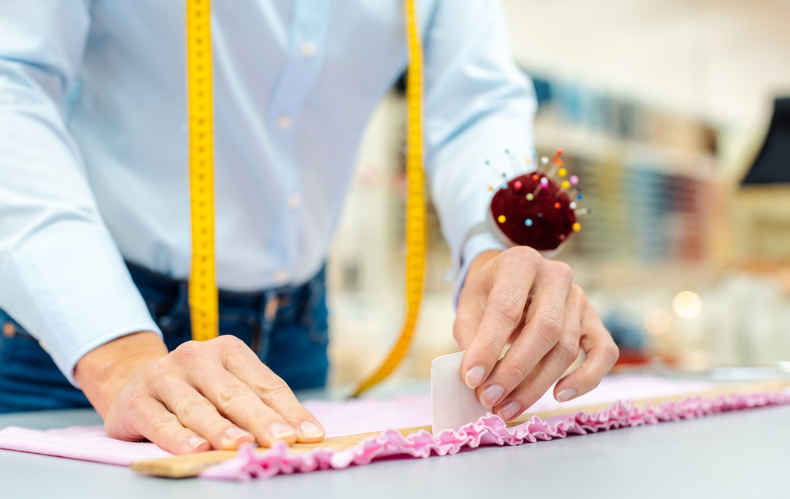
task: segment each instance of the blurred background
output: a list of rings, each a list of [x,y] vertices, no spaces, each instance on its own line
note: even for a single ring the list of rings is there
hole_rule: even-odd
[[[786,0],[504,0],[515,61],[533,79],[540,106],[535,126],[537,153],[551,155],[562,146],[567,169],[580,177],[591,214],[557,258],[568,262],[621,349],[617,370],[676,370],[693,372],[733,366],[782,367],[790,358],[790,182],[789,126],[779,115],[789,101],[777,101],[777,116],[767,144],[775,99],[790,96],[790,1]],[[405,116],[404,97],[395,89],[381,104],[370,123],[359,155],[356,176],[329,262],[329,283],[332,385],[358,382],[381,362],[399,334],[403,315],[404,148]],[[429,245],[426,289],[417,334],[408,358],[393,378],[427,378],[432,358],[457,351],[452,335],[454,270],[429,200]]]

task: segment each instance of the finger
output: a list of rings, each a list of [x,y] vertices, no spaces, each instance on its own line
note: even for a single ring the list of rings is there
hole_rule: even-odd
[[[539,400],[578,358],[582,315],[587,302],[580,288],[576,285],[569,296],[564,331],[561,339],[535,367],[530,373],[495,409],[495,413],[507,421],[516,417]]]
[[[526,247],[525,251],[511,252],[505,257],[493,259],[490,274],[490,292],[487,297],[485,309],[476,332],[466,351],[461,368],[465,381],[470,388],[477,388],[488,378],[500,357],[503,348],[513,332],[517,328],[523,317],[527,301],[536,276],[536,268],[542,264],[540,254]]]
[[[165,375],[156,381],[152,395],[162,402],[178,419],[182,425],[194,431],[209,441],[214,449],[230,450],[238,448],[244,442],[252,443],[256,438],[250,433],[238,427],[219,413],[214,405],[179,376],[171,375]]]
[[[579,368],[558,382],[554,390],[555,398],[561,402],[567,401],[587,393],[596,387],[618,359],[619,351],[611,336],[601,322],[596,310],[588,304],[582,322],[582,335],[580,341],[580,346],[587,356]]]
[[[490,292],[491,280],[489,274],[474,280],[465,285],[460,295],[453,330],[453,335],[460,350],[466,350],[477,332],[484,313]],[[506,343],[512,343],[517,338],[517,333],[523,328],[525,321],[525,314],[522,313],[521,320]],[[531,295],[528,295],[526,306],[527,309],[531,301]],[[480,271],[488,273],[488,269],[484,268]],[[474,389],[479,383],[470,387]]]
[[[224,362],[228,371],[250,387],[254,394],[270,408],[283,417],[291,427],[296,429],[296,441],[304,443],[319,442],[323,440],[325,433],[323,427],[315,416],[302,406],[286,383],[261,362],[259,358],[244,344],[242,349],[239,345],[231,345],[225,353]]]
[[[186,367],[185,372],[187,379],[205,398],[213,404],[222,416],[253,434],[260,446],[270,447],[274,440],[283,440],[290,445],[296,441],[296,432],[284,419],[272,409],[266,406],[263,402],[250,388],[227,370],[223,364],[220,353],[230,343],[240,344],[246,348],[242,341],[232,336],[222,336],[204,343],[186,342],[172,352],[173,360]]]
[[[481,267],[474,275],[468,274],[459,296],[456,317],[454,322],[453,335],[460,349],[466,350],[476,334],[483,314],[491,287],[492,266],[495,261],[491,260]]]
[[[533,299],[527,314],[526,325],[503,359],[499,361],[484,385],[478,388],[478,397],[483,405],[487,407],[497,406],[519,385],[526,379],[538,363],[555,347],[562,337],[565,328],[567,304],[572,290],[572,274],[569,267],[561,262],[549,262],[537,278]]]
[[[455,321],[453,327],[453,336],[461,351],[468,351],[463,355],[461,372],[468,387],[473,389],[480,385],[484,380],[488,371],[484,365],[478,363],[469,356],[468,349],[477,332],[485,310],[491,283],[491,270],[492,262],[488,262],[479,272],[478,275],[470,277],[470,281],[466,283],[460,294]],[[468,364],[470,368],[463,368]]]
[[[150,397],[136,397],[129,411],[134,421],[133,425],[136,432],[165,450],[174,454],[184,454],[196,452],[207,451],[211,449],[210,443],[190,429],[184,427],[175,416],[164,407],[161,403]],[[119,436],[108,431],[113,438],[120,438]]]

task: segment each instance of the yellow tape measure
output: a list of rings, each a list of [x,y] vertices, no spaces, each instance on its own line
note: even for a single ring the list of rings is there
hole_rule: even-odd
[[[186,0],[186,9],[188,109],[189,119],[189,157],[192,237],[192,264],[189,285],[189,300],[193,340],[207,341],[218,336],[218,294],[215,277],[213,135],[212,65],[210,31],[210,0]]]
[[[409,56],[407,87],[407,149],[406,168],[408,183],[406,206],[406,230],[405,237],[407,250],[406,263],[406,316],[399,339],[379,369],[359,386],[354,393],[354,398],[384,380],[400,363],[407,353],[415,328],[423,291],[425,264],[426,238],[424,188],[422,118],[423,58],[414,0],[404,0],[407,41]]]
[[[211,74],[210,0],[187,0],[187,61],[189,129],[189,154],[193,258],[189,291],[193,338],[201,342],[218,336],[218,308],[215,275],[214,243],[213,148],[213,112]],[[408,186],[406,205],[406,315],[401,333],[394,347],[376,372],[361,384],[354,393],[355,397],[384,380],[400,364],[408,350],[414,331],[421,301],[424,281],[426,240],[423,158],[422,119],[423,56],[414,0],[405,0],[405,21],[409,58],[407,88],[407,170]]]

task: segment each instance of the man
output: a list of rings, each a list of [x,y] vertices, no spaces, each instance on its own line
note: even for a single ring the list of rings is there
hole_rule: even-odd
[[[356,150],[371,111],[407,66],[402,0],[357,0],[341,3],[310,0],[244,2],[216,0],[212,3],[215,133],[216,249],[221,337],[203,343],[191,342],[185,281],[189,278],[190,239],[185,80],[184,3],[155,0],[25,0],[0,3],[0,306],[5,310],[0,365],[0,412],[94,405],[112,437],[129,440],[145,438],[174,453],[233,448],[244,442],[314,442],[324,438],[320,422],[297,402],[290,389],[324,385],[327,366],[323,264],[350,179]],[[532,152],[531,124],[536,104],[530,84],[512,62],[501,7],[493,0],[425,0],[417,5],[425,52],[425,111],[426,168],[446,236],[460,269],[458,311],[453,333],[465,356],[461,373],[485,405],[507,420],[516,417],[538,399],[574,361],[580,348],[588,355],[582,367],[555,385],[555,397],[562,402],[593,389],[616,360],[616,347],[565,264],[549,261],[528,247],[505,249],[488,233],[468,234],[484,217],[491,174],[482,162],[508,148],[523,158]],[[505,358],[498,360],[507,341],[514,341]]]

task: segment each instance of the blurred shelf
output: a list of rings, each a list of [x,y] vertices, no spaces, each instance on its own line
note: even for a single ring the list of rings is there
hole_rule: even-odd
[[[656,170],[665,173],[685,176],[701,180],[709,180],[714,178],[716,171],[716,159],[711,153],[669,147],[614,137],[582,128],[537,121],[535,129],[536,143],[538,149],[551,150],[562,148],[567,153],[588,161],[597,162],[614,159],[628,167]]]

